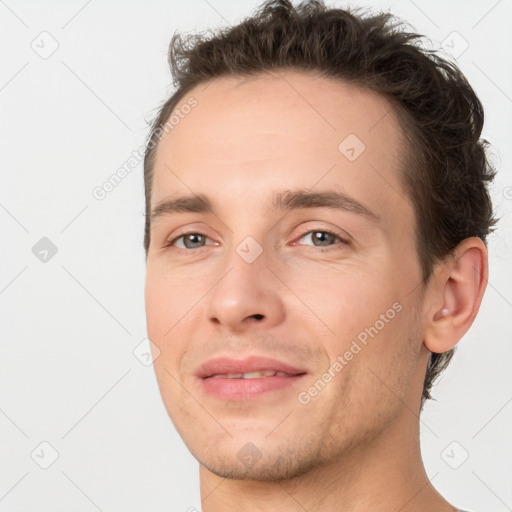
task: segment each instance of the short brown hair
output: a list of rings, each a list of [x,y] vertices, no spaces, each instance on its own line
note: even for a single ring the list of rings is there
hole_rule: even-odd
[[[326,7],[322,1],[311,0],[294,7],[289,0],[271,0],[263,3],[254,15],[233,27],[221,29],[209,35],[195,34],[184,38],[175,32],[169,46],[169,63],[176,91],[162,106],[151,128],[144,160],[146,211],[144,246],[147,256],[150,243],[150,204],[154,158],[159,135],[177,104],[192,88],[207,81],[226,76],[247,77],[277,70],[302,70],[345,81],[374,91],[386,97],[400,120],[408,142],[407,153],[408,163],[401,171],[402,184],[414,204],[417,227],[416,245],[424,284],[428,282],[435,263],[448,256],[463,239],[475,236],[485,241],[496,221],[486,184],[493,179],[496,171],[489,161],[486,152],[489,142],[480,138],[484,120],[483,108],[476,94],[456,65],[417,44],[423,36],[402,30],[401,23],[389,13],[361,16],[354,11]],[[441,353],[432,353],[427,367],[422,396],[422,407],[425,400],[431,398],[430,391],[434,381],[450,362],[454,349]]]

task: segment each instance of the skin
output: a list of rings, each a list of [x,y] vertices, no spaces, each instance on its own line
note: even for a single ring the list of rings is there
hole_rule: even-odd
[[[398,178],[404,151],[400,124],[385,98],[357,87],[304,72],[284,71],[251,78],[221,78],[195,88],[176,108],[193,96],[199,104],[158,143],[151,206],[175,196],[204,193],[213,201],[217,213],[183,213],[163,215],[152,223],[145,292],[148,335],[161,354],[153,361],[162,397],[170,418],[199,465],[203,511],[318,511],[322,510],[406,512],[456,511],[428,481],[420,454],[419,429],[420,399],[429,351],[443,352],[453,347],[467,331],[478,311],[487,279],[487,251],[480,238],[464,239],[451,256],[437,265],[427,286],[422,285],[419,259],[415,249],[416,225],[413,207]],[[210,358],[227,355],[238,359],[252,354],[273,357],[308,371],[299,384],[248,401],[231,402],[206,394],[193,372]],[[322,208],[272,212],[268,208],[273,190],[300,189],[315,191],[339,190],[372,210],[378,222],[353,212]],[[306,405],[297,399],[299,393],[310,388],[366,327],[371,326],[397,302],[402,308]],[[365,145],[365,150],[351,162],[337,148],[348,134],[355,134]],[[235,249],[250,235],[263,248],[259,258],[248,264]],[[248,465],[236,455],[244,447],[260,458]],[[324,234],[323,243],[314,240],[315,232],[337,231],[348,243]],[[203,234],[206,238],[184,237],[165,247],[184,230]]]

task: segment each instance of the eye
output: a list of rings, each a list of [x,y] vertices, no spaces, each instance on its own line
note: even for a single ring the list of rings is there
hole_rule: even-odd
[[[206,244],[206,240],[210,239],[204,234],[199,232],[191,231],[190,232],[181,233],[181,234],[165,243],[163,247],[169,247],[174,246],[176,249],[181,250],[201,249],[206,245],[218,245],[216,244]],[[304,234],[299,238],[299,242],[307,237],[310,237],[313,246],[321,249],[324,248],[329,249],[331,246],[336,244],[336,240],[344,244],[348,244],[348,241],[341,237],[341,235],[333,231],[327,230],[311,230]]]
[[[344,239],[337,233],[332,231],[326,230],[312,230],[302,235],[299,241],[305,239],[306,237],[310,237],[314,247],[324,248],[328,248],[335,244],[336,239],[344,244],[348,244],[348,241]]]
[[[198,232],[188,232],[180,234],[180,235],[165,243],[165,247],[175,246],[176,242],[181,241],[181,245],[176,245],[177,249],[185,250],[190,249],[199,249],[205,246],[204,241],[209,238],[202,233]]]

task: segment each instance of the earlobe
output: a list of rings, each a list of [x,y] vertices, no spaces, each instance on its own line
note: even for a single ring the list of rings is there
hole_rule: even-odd
[[[442,262],[437,270],[437,279],[435,285],[429,290],[431,307],[427,315],[424,336],[424,344],[432,352],[441,353],[453,348],[469,329],[473,322],[479,309],[487,283],[488,275],[488,258],[486,246],[480,238],[472,237],[464,240],[454,249],[453,256]]]

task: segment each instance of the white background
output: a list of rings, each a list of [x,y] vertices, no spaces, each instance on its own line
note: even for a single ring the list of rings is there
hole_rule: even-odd
[[[101,185],[144,144],[149,122],[172,89],[166,61],[168,44],[173,31],[192,32],[236,23],[260,4],[254,0],[208,0],[124,2],[76,1],[44,2],[7,0],[0,2],[0,132],[1,149],[0,226],[3,244],[0,271],[0,512],[65,511],[182,511],[200,509],[198,465],[176,433],[162,404],[152,367],[143,365],[132,352],[143,341],[141,351],[147,350],[143,290],[145,269],[143,245],[144,207],[142,162],[102,201],[93,198],[92,189]],[[427,471],[437,489],[455,505],[478,512],[502,512],[512,509],[512,375],[509,369],[512,361],[511,165],[512,68],[510,64],[512,1],[400,1],[364,3],[328,2],[332,5],[390,9],[432,40],[434,47],[452,41],[456,52],[469,45],[457,61],[486,107],[484,135],[494,146],[495,161],[501,169],[491,192],[500,220],[496,234],[490,237],[490,280],[478,319],[462,341],[451,365],[435,389],[436,402],[429,402],[421,418],[422,449]],[[49,238],[59,251],[44,264],[31,249],[43,237]],[[447,449],[452,459],[470,456],[458,469],[451,469],[441,454]],[[30,456],[42,463],[51,461],[52,449],[40,442],[47,441],[59,454],[49,469],[42,469]],[[43,52],[58,44],[57,50],[45,60],[30,45]]]

